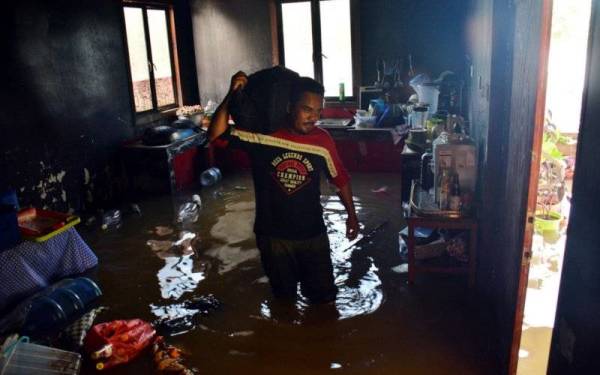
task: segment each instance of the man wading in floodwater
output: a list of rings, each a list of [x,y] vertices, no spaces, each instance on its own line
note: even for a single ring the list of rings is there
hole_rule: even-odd
[[[267,135],[235,129],[228,125],[230,98],[235,92],[244,88],[248,81],[245,73],[239,72],[232,77],[229,92],[214,114],[208,132],[209,140],[218,145],[230,145],[247,151],[251,159],[256,201],[256,215],[254,228],[264,270],[269,279],[273,293],[277,298],[292,300],[296,298],[297,283],[300,282],[302,293],[313,303],[324,303],[334,301],[337,291],[334,281],[329,242],[323,218],[323,211],[320,201],[320,175],[322,171],[339,190],[338,194],[348,214],[346,234],[350,240],[357,238],[359,226],[353,202],[349,177],[339,158],[333,140],[326,131],[315,126],[315,122],[319,119],[323,104],[324,87],[311,78],[302,77],[293,85],[290,96],[287,125],[271,134]]]

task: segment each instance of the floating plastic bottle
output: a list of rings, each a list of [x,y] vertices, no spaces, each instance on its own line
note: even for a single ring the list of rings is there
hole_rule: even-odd
[[[222,176],[221,172],[218,168],[214,167],[208,169],[203,172],[202,173],[200,177],[200,182],[202,186],[211,186],[215,184],[221,180]]]
[[[122,218],[121,211],[119,210],[109,210],[102,215],[102,226],[101,224],[102,229],[106,230],[111,229],[115,229],[120,228],[120,227],[122,223]]]
[[[198,220],[200,207],[196,202],[188,202],[182,204],[179,208],[177,221],[181,223],[195,222]]]

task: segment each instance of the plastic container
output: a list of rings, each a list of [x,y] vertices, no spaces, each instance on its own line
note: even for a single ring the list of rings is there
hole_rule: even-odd
[[[413,109],[412,116],[412,120],[411,125],[412,129],[425,129],[426,127],[426,122],[428,118],[428,107],[426,106],[415,106]]]
[[[438,86],[435,84],[427,83],[415,86],[415,90],[419,98],[419,103],[424,103],[429,104],[429,113],[432,117],[437,111],[439,96],[440,92]]]
[[[122,221],[121,219],[122,217],[120,210],[109,210],[102,215],[102,223],[101,227],[105,230],[110,229],[116,229],[121,227]]]
[[[371,128],[375,125],[377,117],[375,116],[370,116],[367,111],[362,110],[358,110],[354,116],[355,122],[356,127],[361,128]]]
[[[81,363],[81,355],[77,353],[60,350],[40,345],[32,344],[23,342],[19,342],[7,356],[0,359],[0,375],[51,375],[74,375],[79,374]]]
[[[199,217],[199,213],[200,207],[197,203],[193,202],[184,203],[179,207],[177,221],[180,223],[192,223],[197,221]]]
[[[64,284],[54,290],[50,294],[34,299],[28,312],[21,333],[24,335],[38,337],[51,334],[57,332],[85,313],[93,303],[102,293],[99,287],[91,280],[87,278],[65,279]]]
[[[80,277],[72,280],[73,281],[64,286],[64,289],[71,291],[77,295],[80,299],[86,308],[90,306],[92,302],[102,295],[102,292],[98,285],[92,280],[88,278],[84,277]]]
[[[18,222],[20,233],[25,239],[37,242],[43,242],[54,236],[67,230],[80,222],[80,218],[74,215],[53,211],[34,208],[27,208],[18,211]]]
[[[208,169],[201,173],[200,178],[200,182],[202,186],[211,186],[215,184],[221,180],[222,176],[222,175],[219,169],[215,167],[213,167]]]

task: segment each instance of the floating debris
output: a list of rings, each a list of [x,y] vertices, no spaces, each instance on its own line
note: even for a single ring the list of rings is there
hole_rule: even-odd
[[[101,227],[103,230],[116,229],[120,228],[122,223],[122,216],[120,210],[109,210],[102,215],[102,223]]]
[[[393,272],[402,274],[404,273],[408,273],[408,264],[406,263],[392,267],[391,269]]]
[[[376,193],[387,193],[388,191],[388,186],[383,186],[376,189],[372,189],[371,192]]]
[[[239,332],[234,332],[228,335],[230,337],[246,337],[250,336],[254,334],[254,331],[237,331]]]
[[[179,208],[177,221],[180,223],[184,223],[195,222],[198,220],[200,207],[196,202],[188,202],[183,204]]]
[[[190,369],[183,364],[183,356],[184,352],[180,349],[174,346],[167,344],[163,336],[157,336],[154,341],[153,346],[153,358],[156,369],[159,374],[167,374],[190,375],[197,373]]]
[[[254,284],[258,283],[260,284],[267,283],[269,282],[269,278],[267,276],[263,276],[257,279],[253,282]]]
[[[154,233],[159,236],[166,236],[171,234],[175,231],[170,227],[164,226],[156,226],[155,229]]]
[[[164,251],[168,250],[173,246],[173,242],[172,241],[164,240],[148,240],[146,244],[154,251]]]
[[[162,335],[173,336],[188,332],[198,326],[198,317],[208,315],[210,311],[220,308],[221,303],[213,294],[195,297],[181,303],[163,306],[154,305],[150,305],[153,314],[159,318],[152,323]],[[202,329],[211,330],[204,326]]]

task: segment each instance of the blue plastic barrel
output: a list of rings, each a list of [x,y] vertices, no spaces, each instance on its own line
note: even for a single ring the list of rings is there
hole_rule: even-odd
[[[84,277],[73,279],[70,283],[66,284],[63,288],[67,290],[71,291],[79,297],[83,304],[84,308],[89,307],[98,297],[102,295],[101,289],[99,287],[95,282],[88,278]]]
[[[58,332],[80,317],[92,307],[93,302],[103,293],[95,282],[88,278],[81,277],[74,279],[67,279],[58,284],[59,286],[47,295],[34,299],[25,320],[21,333],[28,336],[37,337]]]
[[[28,313],[23,326],[21,330],[21,334],[27,336],[35,337],[46,334],[50,332],[56,332],[65,327],[68,321],[65,311],[57,301],[47,296],[43,296],[36,299],[32,304],[31,308]]]

